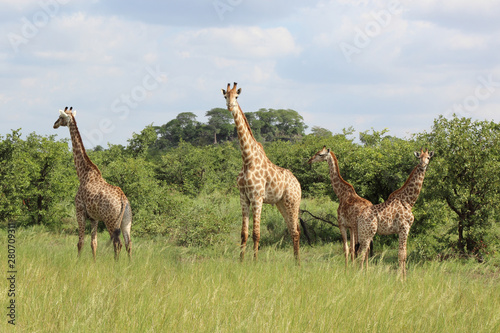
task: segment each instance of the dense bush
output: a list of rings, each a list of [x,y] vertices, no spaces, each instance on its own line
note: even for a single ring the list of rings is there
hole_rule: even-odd
[[[500,125],[493,122],[483,122],[454,117],[450,119],[439,117],[431,130],[406,139],[390,137],[387,130],[363,132],[357,141],[351,128],[335,135],[316,127],[312,133],[295,140],[275,140],[264,144],[267,155],[275,164],[290,169],[301,183],[304,198],[302,208],[335,223],[337,198],[331,187],[327,163],[307,164],[308,159],[325,145],[337,155],[341,176],[354,186],[359,195],[375,203],[380,203],[403,184],[417,163],[412,152],[426,146],[437,153],[430,163],[420,197],[414,208],[415,221],[410,234],[410,251],[424,259],[450,252],[475,256],[480,259],[499,251],[500,212],[498,208],[500,183]],[[157,129],[150,125],[130,139],[128,146],[112,145],[106,149],[99,147],[87,152],[108,182],[121,187],[131,202],[133,213],[133,235],[162,235],[181,246],[207,246],[231,236],[238,243],[241,216],[236,178],[242,165],[239,147],[225,126],[223,132],[216,131],[216,124],[227,122],[226,114],[215,108],[211,114],[211,139],[222,143],[201,145],[183,141],[183,136],[174,146],[158,148]],[[74,201],[78,183],[68,140],[56,140],[54,136],[39,136],[33,133],[22,139],[18,129],[0,139],[0,222],[16,220],[22,225],[43,224],[55,229],[75,230]],[[262,216],[263,245],[287,238],[286,227],[276,208],[266,206]],[[307,215],[303,216],[313,242],[328,242],[339,239],[338,228]],[[393,242],[398,237],[376,237],[376,247]],[[278,122],[275,128],[292,135],[294,131]],[[186,116],[177,120],[188,126],[193,119]],[[269,110],[261,110],[261,117],[273,115]],[[283,119],[294,114],[283,112]],[[271,128],[258,133],[272,133]],[[254,122],[263,126],[257,117]]]

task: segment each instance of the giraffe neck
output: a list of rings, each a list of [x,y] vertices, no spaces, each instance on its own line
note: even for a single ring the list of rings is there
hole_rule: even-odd
[[[329,173],[333,189],[337,196],[339,200],[347,199],[347,197],[355,193],[354,189],[351,184],[347,183],[341,176],[339,172],[338,160],[333,152],[330,152],[330,155],[328,159],[329,169]]]
[[[86,153],[79,131],[74,116],[71,116],[72,120],[69,126],[72,143],[73,156],[78,178],[81,182],[87,179],[88,173],[92,172],[96,173],[100,176],[102,175],[96,165],[92,162]]]
[[[419,164],[413,170],[403,186],[399,189],[395,191],[390,195],[388,200],[397,199],[406,202],[411,208],[417,200],[421,190],[423,183],[425,175],[426,168]]]
[[[258,156],[260,161],[261,154],[262,155],[266,156],[261,145],[254,137],[250,127],[246,118],[243,112],[237,103],[235,107],[229,108],[229,110],[232,114],[234,118],[235,124],[237,131],[243,161],[245,165],[254,162],[256,157]]]

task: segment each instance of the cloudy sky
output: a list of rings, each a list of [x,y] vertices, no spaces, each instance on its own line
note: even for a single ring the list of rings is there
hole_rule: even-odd
[[[475,118],[500,121],[500,2],[487,0],[400,1],[200,0],[138,1],[108,0],[0,0],[0,136],[20,127],[25,135],[34,131],[40,135],[56,134],[61,138],[70,136],[66,129],[53,130],[52,126],[62,108],[72,105],[77,111],[78,124],[86,145],[126,144],[133,132],[139,133],[147,124],[163,125],[181,112],[193,112],[205,123],[205,112],[216,107],[226,107],[220,89],[235,81],[243,90],[239,100],[242,109],[247,112],[265,108],[289,108],[299,112],[309,127],[321,126],[337,134],[351,125],[357,131],[390,129],[389,134],[402,137],[430,129],[435,118],[441,114],[448,116],[454,113]]]

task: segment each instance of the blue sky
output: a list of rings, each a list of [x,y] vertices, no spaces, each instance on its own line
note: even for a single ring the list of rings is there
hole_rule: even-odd
[[[298,110],[309,127],[321,126],[337,134],[352,125],[356,131],[389,129],[392,136],[407,137],[414,133],[430,130],[434,119],[440,115],[450,116],[453,112],[473,118],[500,121],[500,2],[454,0],[432,1],[375,1],[223,0],[168,1],[1,0],[0,5],[0,114],[0,135],[4,136],[13,129],[22,128],[22,133],[57,134],[60,138],[69,137],[68,131],[51,129],[60,109],[72,105],[77,111],[77,121],[86,146],[122,144],[149,124],[163,125],[181,112],[194,112],[203,123],[205,112],[216,107],[226,107],[220,89],[236,81],[243,90],[239,100],[242,110],[249,112],[264,108],[284,108]]]

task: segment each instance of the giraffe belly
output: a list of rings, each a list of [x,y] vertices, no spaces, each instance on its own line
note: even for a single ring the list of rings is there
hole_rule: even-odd
[[[106,195],[106,193],[99,192],[92,195],[90,195],[86,203],[86,211],[88,216],[92,219],[98,221],[109,222],[107,221],[113,222],[119,217],[121,210],[121,204],[117,197]]]
[[[388,215],[384,215],[379,217],[377,227],[377,234],[383,235],[387,235],[399,233],[400,225],[400,219],[399,217],[395,217]]]

